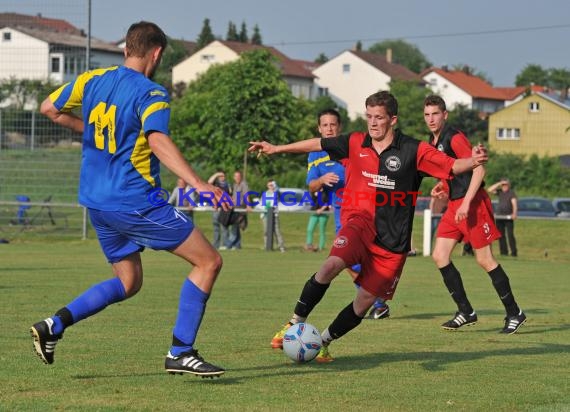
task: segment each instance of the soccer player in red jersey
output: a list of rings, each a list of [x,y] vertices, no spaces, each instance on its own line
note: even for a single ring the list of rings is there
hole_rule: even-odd
[[[472,244],[477,262],[489,275],[496,291],[506,310],[505,324],[500,333],[514,334],[526,320],[526,316],[517,304],[513,295],[508,276],[494,257],[491,248],[492,242],[502,236],[495,225],[491,201],[484,187],[485,168],[481,166],[472,171],[439,183],[432,191],[432,195],[438,197],[446,194],[449,198],[448,207],[442,218],[437,230],[435,247],[432,256],[443,277],[444,282],[458,308],[454,317],[442,324],[442,329],[455,330],[463,326],[474,325],[477,321],[477,316],[466,295],[460,274],[451,260],[451,255],[457,243],[463,241]],[[446,124],[448,114],[444,100],[440,96],[431,95],[424,100],[424,119],[431,133],[430,144],[447,155],[457,159],[471,157],[471,143],[462,132]]]
[[[342,270],[360,262],[362,269],[355,281],[359,286],[355,299],[342,309],[336,318],[322,334],[323,347],[316,360],[322,362],[332,361],[328,347],[331,342],[358,326],[376,298],[391,299],[398,283],[410,246],[415,200],[422,178],[425,173],[444,180],[478,166],[487,160],[486,150],[480,146],[473,149],[473,157],[464,159],[454,159],[438,151],[428,144],[404,135],[395,128],[398,118],[398,102],[390,93],[382,90],[365,99],[368,133],[357,132],[326,138],[315,138],[284,145],[275,146],[267,142],[250,142],[249,151],[260,154],[293,153],[304,153],[325,150],[333,160],[342,161],[346,168],[346,183],[341,202],[341,228],[337,235],[330,254],[319,269],[306,283],[297,302],[292,318],[282,329],[283,334],[291,324],[305,321],[313,309],[323,297],[331,282]]]

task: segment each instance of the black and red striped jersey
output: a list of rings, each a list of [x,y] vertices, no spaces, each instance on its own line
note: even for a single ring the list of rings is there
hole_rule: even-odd
[[[388,250],[397,253],[406,253],[410,248],[415,202],[422,179],[425,174],[441,179],[450,179],[452,175],[453,159],[426,143],[405,135],[396,129],[392,144],[381,153],[377,153],[372,144],[372,139],[367,133],[355,132],[321,140],[322,149],[327,151],[333,160],[342,161],[346,167],[346,185],[341,195],[341,219],[343,223],[354,213],[367,212],[375,222],[376,232],[375,243]]]

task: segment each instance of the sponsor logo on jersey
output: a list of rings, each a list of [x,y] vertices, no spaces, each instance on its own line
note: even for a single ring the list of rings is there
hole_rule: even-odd
[[[348,241],[347,237],[343,236],[339,236],[334,240],[333,247],[339,248],[343,248],[347,246],[348,246]]]

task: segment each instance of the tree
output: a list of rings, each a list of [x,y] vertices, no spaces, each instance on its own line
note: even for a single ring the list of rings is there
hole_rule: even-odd
[[[477,110],[470,109],[465,105],[457,105],[453,110],[449,112],[448,123],[454,127],[464,132],[473,144],[477,144],[481,142],[488,142],[488,121],[480,118]]]
[[[416,46],[406,42],[406,41],[397,39],[399,40],[388,40],[372,45],[368,51],[374,53],[385,55],[388,49],[392,49],[392,62],[402,65],[406,67],[413,72],[418,73],[427,68],[432,66],[432,64]]]
[[[203,23],[203,26],[197,40],[197,50],[201,49],[210,43],[215,40],[215,37],[210,26],[210,19],[206,18]]]
[[[299,131],[299,118],[297,102],[284,81],[273,57],[265,50],[257,50],[241,54],[241,58],[231,63],[213,66],[195,81],[191,83],[183,97],[172,102],[172,134],[189,160],[212,170],[220,166],[230,170],[241,167],[249,141],[265,139],[277,144],[291,142]],[[264,157],[247,156],[248,174],[252,170],[260,176],[274,176],[291,168],[302,169],[305,158],[289,157],[270,162]]]
[[[425,123],[423,117],[423,101],[430,90],[411,81],[394,80],[390,82],[390,92],[397,97],[399,109],[398,110],[398,127],[406,134],[413,137],[420,138],[427,134]]]
[[[515,86],[529,86],[532,84],[543,86],[546,86],[548,83],[548,71],[541,66],[537,64],[529,64],[524,67],[522,71],[516,76],[515,81]]]
[[[167,47],[163,54],[161,63],[158,68],[154,77],[154,80],[165,87],[169,92],[173,92],[172,81],[172,67],[180,62],[189,55],[189,54],[182,42],[182,41],[169,38]]]
[[[568,89],[570,86],[570,70],[561,68],[551,68],[548,72],[548,82],[551,87],[555,89],[560,90],[560,100],[565,101],[568,97]]]
[[[242,22],[241,29],[239,35],[239,41],[243,43],[248,43],[249,39],[247,29],[246,23],[244,22]]]
[[[262,42],[262,38],[260,32],[259,26],[256,23],[255,27],[254,25],[253,34],[251,38],[251,43],[253,44],[260,45],[264,44]]]
[[[226,40],[229,41],[239,41],[239,37],[236,26],[231,20],[228,25],[228,30],[226,36]]]
[[[329,59],[324,53],[320,53],[314,61],[317,63],[321,64],[326,63]]]
[[[359,42],[358,40],[355,46],[356,51],[362,51],[362,43],[359,39]]]
[[[9,101],[8,107],[18,110],[23,110],[26,106],[31,104],[37,108],[45,98],[50,93],[58,86],[50,81],[46,81],[25,79],[18,79],[13,76],[7,79],[0,80],[0,102]]]

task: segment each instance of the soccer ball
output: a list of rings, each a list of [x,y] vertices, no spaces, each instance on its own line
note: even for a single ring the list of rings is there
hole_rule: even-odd
[[[283,339],[283,350],[288,357],[294,361],[299,363],[308,362],[314,359],[320,351],[322,344],[320,333],[313,325],[306,323],[298,323],[291,326],[286,332]]]

